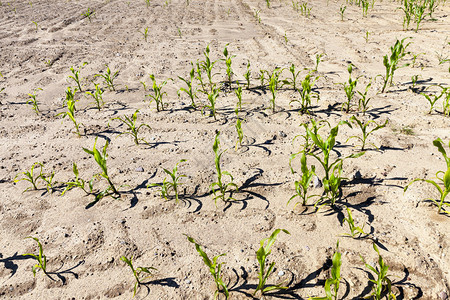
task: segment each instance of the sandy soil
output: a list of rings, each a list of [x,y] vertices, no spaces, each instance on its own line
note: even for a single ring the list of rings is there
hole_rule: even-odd
[[[432,142],[438,137],[448,144],[450,119],[442,114],[442,100],[438,101],[432,114],[427,114],[430,106],[420,92],[434,85],[450,86],[449,63],[439,64],[439,58],[449,56],[450,4],[441,2],[431,21],[428,16],[418,32],[402,30],[403,14],[395,1],[376,1],[365,18],[360,7],[340,1],[309,1],[309,18],[294,10],[291,1],[273,1],[270,10],[262,0],[189,0],[150,0],[149,8],[144,1],[51,0],[3,1],[0,10],[0,88],[1,114],[0,222],[1,242],[0,257],[1,299],[130,299],[133,295],[134,276],[120,256],[132,257],[136,266],[153,266],[159,270],[139,288],[135,299],[213,299],[215,285],[209,271],[184,233],[198,240],[210,257],[224,253],[223,277],[229,285],[231,299],[251,299],[258,282],[256,254],[260,241],[280,227],[291,233],[279,235],[268,260],[277,264],[267,284],[284,283],[289,289],[270,295],[266,299],[304,299],[325,294],[322,287],[329,276],[337,239],[342,257],[340,299],[359,299],[370,294],[369,273],[359,256],[375,266],[378,257],[371,244],[376,243],[387,265],[397,299],[445,299],[450,289],[449,218],[423,199],[438,196],[434,186],[417,182],[404,194],[403,189],[413,178],[432,178],[438,170],[445,170],[445,161]],[[333,207],[326,205],[315,212],[312,198],[307,206],[287,204],[300,174],[291,174],[288,157],[302,149],[303,138],[293,138],[306,133],[301,124],[312,118],[329,121],[332,126],[355,115],[362,120],[390,123],[368,137],[368,149],[362,157],[344,160],[342,195]],[[177,95],[178,88],[186,86],[177,76],[188,77],[191,61],[204,60],[205,47],[210,44],[212,60],[223,59],[223,50],[226,44],[233,57],[234,80],[244,82],[247,61],[251,61],[251,90],[243,89],[242,112],[244,141],[236,150],[235,108],[237,98],[233,92],[222,91],[217,100],[218,120],[191,108],[186,94]],[[294,63],[297,69],[314,68],[316,54],[324,54],[318,67],[316,89],[321,99],[312,103],[311,115],[299,114],[298,93],[286,87],[278,91],[275,114],[268,108],[271,95],[267,87],[260,87],[259,69],[289,68]],[[384,74],[383,58],[397,39],[408,38],[410,53],[418,55],[414,65],[410,54],[404,58],[411,66],[396,70],[393,86],[381,94],[382,79],[378,76],[369,91],[370,107],[365,117],[355,108],[348,114],[340,109],[346,98],[341,84],[348,79],[347,64],[354,64],[353,78],[359,77],[358,90],[363,92],[367,83],[378,74]],[[120,199],[106,197],[90,206],[95,197],[75,188],[61,195],[67,181],[73,181],[72,162],[77,163],[81,179],[88,180],[101,169],[83,148],[92,149],[95,139],[100,150],[108,139],[108,173],[121,192]],[[213,201],[209,185],[217,179],[212,148],[216,130],[221,131],[222,169],[230,172],[239,188],[235,202]],[[180,203],[162,199],[156,187],[145,188],[150,183],[161,183],[165,176],[163,168],[171,169],[182,159],[188,160],[179,165],[179,174],[184,174]],[[67,87],[76,87],[69,69],[87,63],[80,71],[84,92],[77,92],[76,116],[83,136],[77,137],[70,119],[56,115],[62,112]],[[41,162],[45,173],[55,172],[55,193],[48,193],[40,180],[37,189],[21,193],[31,185],[25,181],[14,182],[16,175],[29,170],[35,162]],[[99,75],[106,73],[106,65],[118,72],[115,91],[104,90],[105,107],[98,111],[84,91],[93,91],[95,82],[105,87]],[[361,132],[341,125],[332,159],[358,153],[358,140],[348,138]],[[135,145],[121,122],[112,118],[130,116],[139,108],[138,121],[150,125],[141,129],[140,136],[148,142]],[[154,73],[158,82],[173,77],[164,88],[167,108],[159,113],[147,95],[152,93],[149,75]],[[51,280],[39,270],[34,278],[31,269],[36,261],[23,253],[37,253],[37,243],[26,236],[38,237],[42,243]],[[345,207],[351,207],[356,223],[371,235],[359,240],[341,235],[350,231],[343,219],[347,216]],[[224,61],[218,61],[214,68],[216,84],[226,79]],[[29,94],[37,89],[36,96],[41,113],[37,116],[28,102]],[[307,164],[315,164],[319,177],[325,176],[319,163],[311,156]],[[200,106],[207,104],[207,97],[199,92],[197,101]],[[95,181],[95,191],[106,187],[105,179]],[[90,22],[82,13],[89,9],[96,11]],[[343,22],[338,10],[346,4]],[[314,188],[310,194],[321,194],[324,188]],[[298,77],[301,81],[309,71],[303,69]],[[419,75],[415,89],[410,78]],[[286,69],[280,79],[291,78]],[[300,171],[298,158],[292,165]],[[142,33],[148,26],[148,41]],[[259,10],[260,22],[254,17]]]

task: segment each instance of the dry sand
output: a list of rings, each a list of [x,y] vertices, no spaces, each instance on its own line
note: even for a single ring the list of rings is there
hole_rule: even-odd
[[[340,299],[359,299],[370,294],[371,285],[360,255],[371,265],[378,261],[372,245],[375,240],[387,265],[397,299],[440,299],[450,292],[449,217],[437,213],[436,206],[422,199],[438,196],[434,186],[417,182],[404,194],[403,189],[413,178],[434,178],[436,171],[445,170],[445,161],[432,143],[439,136],[448,145],[450,118],[442,114],[442,99],[431,114],[427,114],[430,106],[420,92],[432,85],[450,86],[449,63],[439,64],[438,57],[449,56],[450,4],[441,2],[432,19],[426,18],[418,32],[402,29],[403,14],[397,1],[376,1],[365,18],[360,7],[340,1],[309,1],[310,16],[306,17],[295,11],[290,0],[273,1],[269,10],[263,0],[189,0],[151,0],[148,9],[144,1],[51,0],[2,1],[0,11],[0,88],[1,138],[0,201],[0,297],[7,299],[131,299],[133,294],[133,275],[120,256],[132,256],[136,266],[153,266],[159,270],[139,289],[135,299],[213,299],[215,284],[201,258],[183,234],[194,237],[210,256],[228,253],[218,260],[225,263],[222,275],[229,284],[231,299],[250,299],[258,281],[256,252],[260,240],[268,237],[277,228],[287,229],[291,235],[280,234],[268,259],[277,265],[267,284],[284,282],[289,288],[266,299],[303,299],[324,294],[323,283],[330,275],[330,261],[338,239],[342,256]],[[334,207],[324,206],[316,213],[312,206],[286,204],[294,192],[294,181],[299,175],[292,175],[289,166],[289,156],[302,149],[302,138],[293,138],[306,132],[300,124],[312,118],[328,120],[333,126],[354,115],[363,120],[390,121],[386,127],[373,133],[368,140],[368,151],[361,157],[344,161],[342,196]],[[203,60],[206,46],[210,43],[211,59],[223,59],[222,51],[227,43],[233,58],[234,79],[243,82],[247,61],[251,62],[252,90],[243,90],[243,145],[235,150],[236,139],[234,107],[236,102],[234,92],[221,92],[217,102],[218,120],[191,109],[186,94],[177,95],[177,90],[184,85],[178,78],[188,76],[191,61]],[[411,37],[408,50],[418,55],[414,65],[396,70],[393,86],[386,92],[377,94],[382,85],[379,76],[369,91],[371,98],[368,114],[340,111],[346,96],[340,84],[348,79],[347,64],[354,64],[353,78],[360,76],[357,90],[362,91],[371,78],[384,73],[383,58],[397,39]],[[275,114],[269,109],[270,90],[259,88],[259,69],[289,68],[292,63],[300,70],[314,67],[316,54],[323,54],[316,85],[321,100],[313,101],[312,116],[298,113],[298,92],[285,88],[278,92]],[[107,164],[110,176],[121,192],[120,200],[106,197],[89,207],[95,197],[75,188],[60,196],[67,181],[73,180],[72,163],[77,163],[81,178],[88,179],[101,170],[84,148],[92,149],[96,137],[99,150],[110,139]],[[95,109],[90,96],[77,92],[77,117],[83,136],[77,137],[70,119],[59,116],[67,87],[75,87],[69,68],[80,66],[87,62],[80,72],[83,88],[92,91],[95,83],[104,84],[95,74],[105,74],[106,65],[119,74],[115,81],[117,89],[103,94],[106,105],[101,111]],[[215,204],[209,187],[217,178],[212,147],[216,130],[221,131],[222,169],[230,172],[241,190],[233,196],[240,201]],[[163,168],[172,169],[181,158],[188,161],[179,165],[179,174],[184,174],[180,203],[162,200],[156,187],[146,188],[148,184],[162,182],[165,175]],[[29,170],[34,162],[42,162],[45,172],[55,171],[56,191],[49,195],[40,181],[39,189],[22,193],[30,184],[24,180],[14,184],[16,174]],[[174,78],[165,85],[167,109],[157,113],[155,102],[150,103],[141,81],[151,86],[150,73],[159,80]],[[129,135],[118,135],[127,129],[115,117],[130,116],[138,108],[138,122],[146,122],[152,129],[142,128],[141,135],[148,143],[136,146]],[[357,153],[358,140],[348,138],[361,132],[344,125],[339,128],[334,158]],[[37,237],[42,242],[53,281],[38,271],[34,279],[31,269],[35,261],[20,254],[37,252],[37,244],[26,236]],[[356,224],[371,233],[370,238],[357,239],[341,236],[350,231],[342,219],[347,215],[345,205],[352,209]],[[26,101],[36,88],[41,113],[37,116]],[[224,62],[220,60],[214,68],[216,83],[225,80]],[[319,163],[310,157],[307,162],[316,166],[319,176],[324,176]],[[91,21],[81,15],[89,8],[96,11]],[[412,89],[412,75],[419,75],[416,89]],[[347,5],[342,22],[339,11],[340,5]],[[198,104],[207,104],[207,98],[199,93]],[[105,188],[105,180],[97,180],[94,187]],[[142,32],[147,26],[149,34],[147,43]],[[299,80],[303,79],[309,71],[300,71]],[[257,23],[254,13],[258,11],[262,22]],[[284,70],[281,79],[289,78],[289,72]],[[300,170],[298,159],[293,168]],[[310,193],[322,193],[318,187]],[[404,61],[412,63],[410,55]]]

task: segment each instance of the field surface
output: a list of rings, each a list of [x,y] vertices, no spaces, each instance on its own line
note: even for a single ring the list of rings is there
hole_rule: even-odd
[[[306,299],[313,296],[325,296],[324,283],[332,274],[332,259],[338,239],[342,265],[338,299],[360,299],[371,295],[375,274],[364,265],[379,266],[374,243],[389,268],[388,273],[396,299],[446,299],[450,292],[450,218],[443,211],[448,209],[448,196],[440,214],[437,205],[427,199],[439,200],[438,189],[428,182],[414,182],[405,193],[404,188],[415,178],[436,179],[436,172],[447,170],[446,161],[432,141],[441,138],[448,155],[450,135],[449,101],[450,95],[450,3],[441,0],[431,16],[427,13],[417,32],[414,19],[405,31],[400,1],[375,0],[365,16],[360,4],[331,0],[309,1],[302,12],[302,1],[272,0],[268,8],[264,0],[134,0],[70,0],[1,1],[0,10],[0,194],[0,299],[132,299],[135,280],[132,271],[120,257],[133,258],[134,267],[156,267],[137,289],[135,299],[213,299],[216,288],[212,275],[186,234],[196,240],[210,258],[225,253],[221,258],[223,279],[230,291],[230,299],[261,299],[260,292],[253,294],[258,284],[259,266],[256,255],[261,240],[269,237],[276,229],[285,229],[291,234],[279,233],[266,263],[276,262],[266,285],[283,284],[287,289],[267,293],[263,299]],[[319,160],[324,155],[311,139],[306,147],[306,124],[311,131],[312,121],[326,120],[318,132],[325,141],[333,127],[339,126],[330,162],[342,159],[341,185],[332,204],[323,184],[310,187],[306,206],[295,196],[295,184],[302,176],[299,153],[290,163],[291,155],[307,149],[307,167],[314,165],[319,180],[327,177]],[[186,92],[177,90],[188,87],[179,77],[187,79],[194,63],[206,64],[207,45],[213,62],[211,86],[204,68],[201,72],[206,91],[217,88],[216,117],[212,116],[209,99],[216,97],[198,91],[194,109]],[[213,145],[218,131],[221,170],[230,172],[239,191],[229,185],[225,200],[214,198],[210,185],[218,180]],[[407,47],[391,82],[383,93],[384,60],[398,39]],[[154,184],[161,184],[178,162],[180,181],[178,203],[170,189],[167,202]],[[107,174],[119,195],[101,194],[109,185],[99,165],[87,150],[102,150],[107,142]],[[369,82],[367,111],[357,104],[362,95],[355,93],[348,108],[344,85],[349,86],[349,65],[352,80],[358,80],[355,90],[364,93]],[[308,74],[315,80],[308,112],[301,108],[302,82]],[[32,268],[38,261],[26,253],[39,254],[38,243],[29,236],[40,239],[47,262],[47,277],[40,268],[33,277]],[[362,134],[352,117],[368,124],[369,129],[386,124],[368,136],[364,155],[360,156]],[[138,110],[136,124],[141,124],[137,146],[123,121]],[[239,144],[236,126],[237,81],[242,88],[241,119],[243,138]],[[86,194],[80,187],[64,191],[74,179],[73,162],[78,166],[79,178],[86,182]],[[366,232],[355,239],[349,236],[348,207],[356,224]],[[68,103],[76,103],[75,119],[79,127],[79,137],[68,114],[63,118]],[[164,80],[168,83],[162,87],[164,110],[158,111],[153,97]],[[225,46],[232,57],[232,82],[228,84],[224,52]],[[97,84],[105,105],[97,110],[94,98]],[[37,190],[25,179],[35,162],[34,174]],[[109,71],[115,76],[113,91],[104,83]],[[292,83],[291,65],[298,73],[295,90]],[[245,77],[248,61],[251,74],[249,88]],[[54,171],[53,190],[45,186]],[[423,93],[436,100],[433,110]],[[33,110],[31,95],[35,95],[38,113]],[[73,78],[78,69],[81,91]],[[276,92],[275,105],[271,106],[272,86]],[[87,183],[94,175],[92,194]],[[200,81],[194,78],[194,88],[201,89]],[[151,74],[155,76],[157,87],[152,86]],[[221,178],[228,184],[229,175]]]

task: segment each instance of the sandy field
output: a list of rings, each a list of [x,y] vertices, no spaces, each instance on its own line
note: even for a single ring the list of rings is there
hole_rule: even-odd
[[[332,275],[332,259],[338,240],[341,263],[338,299],[360,299],[371,296],[375,275],[363,262],[378,269],[377,247],[388,269],[387,275],[397,299],[447,299],[450,294],[450,218],[429,199],[440,199],[436,187],[426,182],[414,182],[405,193],[403,188],[415,178],[434,179],[447,170],[446,161],[432,141],[440,137],[449,155],[450,119],[443,108],[450,95],[450,46],[450,2],[440,0],[431,17],[428,13],[416,33],[414,19],[405,31],[400,1],[371,1],[366,16],[359,1],[328,0],[302,1],[272,0],[269,8],[264,0],[108,0],[56,0],[0,1],[0,157],[0,299],[132,299],[135,276],[121,257],[133,258],[134,267],[153,267],[152,276],[141,281],[134,299],[213,299],[216,288],[212,275],[186,234],[196,240],[210,258],[221,254],[223,280],[228,286],[230,299],[304,299],[325,295],[324,284]],[[321,184],[312,185],[307,194],[312,196],[304,206],[298,196],[289,202],[302,175],[299,155],[290,163],[291,155],[307,149],[307,167],[314,166],[320,180],[327,176],[319,160],[324,155],[311,139],[305,147],[306,124],[325,119],[333,128],[341,122],[329,162],[342,159],[342,182],[333,205]],[[187,86],[179,77],[188,79],[193,63],[206,64],[206,47],[213,64],[211,86],[204,68],[200,70],[207,90],[217,87],[214,119],[207,94],[197,91],[195,110],[187,93],[178,90]],[[262,241],[277,229],[286,229],[278,235],[266,262],[276,264],[265,285],[282,284],[286,289],[256,295],[259,267],[256,254]],[[218,180],[213,149],[216,132],[220,132],[221,169],[232,175],[238,191],[229,186],[225,199],[214,199],[210,185]],[[383,59],[402,38],[407,52],[399,63],[391,85],[382,93],[384,70]],[[361,129],[341,123],[354,117],[361,121],[388,125],[368,135],[365,154],[357,158],[361,145]],[[107,142],[107,173],[119,194],[102,193],[109,185],[97,163],[83,148],[93,150],[95,141],[100,154]],[[368,107],[364,115],[357,103],[362,97],[356,92],[346,112],[344,84],[348,85],[350,63],[356,91],[363,93],[370,82]],[[155,184],[172,181],[163,169],[172,170],[179,161],[179,202],[171,189],[166,201]],[[308,114],[300,108],[302,82],[309,73],[314,80],[313,97]],[[27,236],[39,239],[47,259],[46,274],[39,268],[34,278],[32,268],[38,261],[26,253],[39,254],[38,243]],[[148,124],[139,129],[139,144],[135,145],[124,121],[138,110],[136,124]],[[239,145],[236,127],[237,83],[242,87],[242,106],[239,112],[244,137]],[[169,80],[162,88],[164,109],[158,112],[150,74],[154,74],[157,84]],[[351,210],[355,224],[368,234],[350,237],[347,207]],[[226,46],[232,58],[232,83],[228,84],[223,51]],[[64,191],[74,179],[73,162],[88,193],[77,187]],[[69,116],[61,118],[75,100],[79,137]],[[95,84],[103,94],[104,106],[99,110],[94,102]],[[269,75],[274,79],[279,71],[274,110]],[[37,190],[24,178],[33,166]],[[115,77],[113,90],[106,85],[107,67]],[[323,122],[319,133],[325,140],[330,134],[330,127]],[[433,111],[423,93],[432,99],[447,90],[436,102]],[[290,71],[293,64],[298,74],[294,90]],[[82,90],[78,88],[70,68],[77,72]],[[34,112],[30,94],[34,96],[40,112]],[[250,88],[244,76],[249,61]],[[52,190],[45,183],[54,171]],[[194,88],[201,89],[200,80],[194,79]],[[90,193],[88,183],[94,175],[93,188]],[[442,208],[449,210],[449,196]],[[259,70],[267,70],[262,81]],[[230,178],[223,174],[222,180],[227,184]]]

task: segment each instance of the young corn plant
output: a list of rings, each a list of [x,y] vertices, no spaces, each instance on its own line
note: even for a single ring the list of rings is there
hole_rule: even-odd
[[[278,86],[280,82],[279,79],[279,77],[282,71],[283,70],[279,68],[275,68],[270,76],[269,83],[269,89],[271,93],[272,97],[270,99],[270,103],[269,108],[271,108],[273,113],[275,113],[276,107],[275,101],[278,89]]]
[[[169,196],[169,190],[173,190],[176,203],[180,202],[179,201],[179,194],[178,187],[182,184],[179,182],[181,178],[186,177],[186,175],[179,175],[177,174],[178,170],[178,165],[181,163],[186,161],[185,159],[181,159],[175,166],[172,171],[172,172],[164,168],[164,172],[168,175],[170,176],[170,181],[168,181],[166,176],[161,184],[150,184],[146,187],[155,186],[159,187],[161,188],[160,192],[162,197],[166,200],[168,200]]]
[[[450,116],[450,88],[445,88],[445,95],[443,101],[443,114],[447,116]]]
[[[62,196],[68,191],[76,187],[81,189],[88,195],[92,194],[93,192],[93,184],[94,180],[98,177],[94,175],[91,180],[87,183],[83,179],[79,177],[79,173],[78,168],[75,162],[73,164],[73,172],[75,176],[75,177],[74,181],[70,181],[65,183],[66,186],[61,195]]]
[[[166,85],[169,80],[173,80],[170,78],[168,78],[158,85],[155,78],[154,74],[150,74],[150,79],[152,80],[153,90],[153,94],[148,94],[147,96],[151,97],[150,103],[155,100],[157,107],[157,111],[159,112],[163,110],[164,110],[163,96],[168,94],[166,92],[162,92],[162,88]]]
[[[133,273],[134,276],[136,281],[134,285],[133,293],[133,297],[136,295],[137,289],[143,282],[144,281],[152,276],[153,276],[151,270],[155,270],[156,271],[157,269],[153,267],[139,267],[135,268],[132,261],[133,257],[131,255],[130,259],[122,255],[120,259],[128,265]],[[143,277],[140,275],[144,273],[149,275]]]
[[[250,83],[251,75],[250,64],[250,60],[249,62],[248,60],[247,65],[246,73],[244,73],[244,78],[246,79],[247,87],[245,88],[250,89]]]
[[[71,79],[77,84],[78,88],[79,91],[82,92],[81,81],[80,75],[79,75],[82,68],[86,65],[87,65],[87,62],[84,62],[82,66],[80,66],[77,70],[73,67],[74,66],[70,67],[70,71],[73,73],[67,78]]]
[[[68,116],[75,126],[76,132],[79,138],[81,135],[79,127],[83,124],[77,122],[75,119],[75,113],[76,107],[75,109],[75,104],[77,100],[74,100],[73,95],[69,87],[65,94],[69,93],[67,96],[68,98],[65,104],[66,104],[67,111],[57,114],[58,117],[58,115],[62,115],[63,120],[66,116]]]
[[[32,109],[35,111],[36,115],[39,115],[40,112],[38,104],[36,97],[36,92],[39,90],[43,90],[40,88],[38,88],[34,90],[32,94],[28,94],[30,97],[28,101],[27,100],[27,104],[31,104],[32,105]]]
[[[204,53],[205,59],[205,60],[200,62],[200,67],[205,71],[208,78],[209,83],[210,91],[212,91],[214,85],[213,84],[213,76],[216,74],[213,74],[213,69],[214,65],[218,62],[218,60],[214,61],[211,60],[209,56],[210,56],[210,51],[209,44],[208,44]]]
[[[409,65],[409,63],[406,63],[401,66],[398,66],[399,62],[408,54],[411,52],[406,52],[407,47],[412,43],[403,44],[407,38],[400,40],[396,40],[395,45],[390,48],[391,52],[390,56],[386,55],[383,58],[383,63],[385,67],[386,71],[385,75],[380,75],[383,79],[383,86],[381,92],[384,92],[388,86],[392,86],[393,82],[394,72],[399,68],[405,67]]]
[[[26,188],[23,192],[23,193],[27,191],[32,189],[34,190],[38,190],[37,183],[39,179],[42,179],[41,174],[42,174],[43,164],[39,162],[35,162],[31,167],[30,171],[26,171],[18,174],[15,176],[14,181],[16,183],[20,181],[27,181],[31,183],[31,187]],[[39,174],[36,177],[35,174],[36,174],[35,170],[36,166],[40,168]],[[22,173],[23,177],[22,178],[18,178]]]
[[[315,82],[319,79],[319,77],[311,78],[311,72],[306,75],[304,80],[301,83],[302,88],[296,90],[299,92],[300,96],[300,100],[297,99],[290,101],[290,103],[295,102],[299,102],[300,104],[300,113],[305,113],[309,114],[309,110],[311,106],[311,103],[312,99],[316,99],[318,102],[319,98],[319,94],[313,91],[314,86]]]
[[[96,150],[97,137],[94,143],[93,149],[91,150],[84,148],[82,149],[87,153],[93,156],[95,160],[101,169],[103,171],[97,175],[101,176],[106,179],[109,185],[105,190],[96,195],[96,201],[97,201],[104,197],[110,195],[115,198],[119,198],[120,194],[111,180],[108,174],[107,166],[106,161],[108,156],[106,152],[109,145],[109,141],[106,142],[101,153],[97,148]]]
[[[253,14],[255,18],[258,23],[261,23],[260,10],[256,10],[255,8],[254,13],[255,14]]]
[[[344,14],[347,7],[348,6],[341,5],[340,7],[340,11],[341,21],[344,21]]]
[[[347,218],[344,218],[344,222],[347,222],[349,226],[350,234],[344,234],[342,235],[349,236],[350,236],[355,239],[355,238],[359,238],[368,236],[369,234],[364,232],[363,230],[364,228],[364,224],[362,228],[354,224],[354,220],[352,216],[351,210],[347,207],[346,208],[348,216]]]
[[[91,22],[91,18],[95,15],[95,11],[93,8],[92,10],[88,7],[87,11],[82,13],[81,15],[87,18],[88,18],[89,22]]]
[[[324,53],[319,53],[321,54],[316,54],[315,68],[314,68],[313,72],[317,72],[316,73],[318,72],[318,67],[321,61],[321,58],[326,54]]]
[[[120,133],[119,136],[123,134],[127,134],[131,135],[136,145],[139,145],[139,141],[143,141],[144,143],[148,143],[142,138],[138,138],[138,134],[141,128],[145,126],[146,127],[150,129],[151,129],[149,125],[143,123],[139,125],[136,124],[137,116],[139,110],[136,110],[130,118],[129,116],[119,117],[114,118],[111,120],[118,120],[122,122],[122,124],[126,125],[127,129],[127,131]]]
[[[342,110],[345,110],[346,113],[349,113],[352,107],[353,106],[351,102],[354,97],[356,90],[355,91],[358,81],[359,76],[357,78],[353,80],[351,76],[352,74],[353,69],[353,65],[351,64],[350,63],[347,69],[349,73],[349,78],[347,82],[341,83],[344,89],[347,99],[347,101],[342,104]]]
[[[297,90],[297,84],[296,86],[297,78],[298,76],[301,71],[296,71],[295,67],[296,66],[292,63],[289,69],[289,72],[290,70],[292,76],[292,80],[286,79],[282,81],[283,85],[290,85],[295,90]]]
[[[333,207],[339,196],[339,191],[342,179],[342,171],[343,161],[348,158],[356,158],[364,154],[366,152],[360,152],[356,154],[352,154],[343,158],[338,158],[331,162],[330,160],[330,156],[336,143],[336,137],[338,133],[339,125],[346,124],[351,127],[351,124],[346,121],[339,122],[335,127],[331,128],[329,136],[325,140],[318,132],[324,125],[318,127],[320,122],[316,123],[316,120],[311,120],[312,128],[309,128],[308,124],[303,124],[306,130],[307,137],[312,140],[315,146],[320,149],[323,157],[313,152],[306,153],[317,159],[324,169],[325,175],[323,179],[324,192],[330,201],[330,205]],[[326,121],[322,121],[330,127],[332,126]],[[316,205],[321,201],[319,200]]]
[[[119,71],[112,73],[109,67],[107,66],[106,74],[96,74],[95,77],[102,77],[104,80],[104,84],[108,87],[110,91],[115,91],[115,89],[114,80],[118,77]]]
[[[201,88],[200,87],[199,91],[205,94],[206,95],[208,94],[207,83],[205,83],[203,79],[201,63],[197,61],[195,70],[196,74],[195,78],[197,79],[199,83]]]
[[[297,155],[301,153],[301,172],[302,172],[300,180],[294,180],[295,190],[296,194],[291,197],[287,203],[287,206],[294,199],[297,197],[302,201],[298,202],[294,205],[294,209],[299,203],[303,206],[307,205],[308,199],[318,195],[308,195],[308,190],[310,186],[312,179],[315,174],[315,167],[313,164],[310,169],[308,169],[307,162],[307,157],[305,151],[302,152],[291,155],[289,164],[290,164],[291,173],[294,175],[296,173],[292,167],[292,162],[296,157]]]
[[[99,86],[99,84],[95,84],[95,92],[93,92],[87,91],[86,94],[91,96],[94,99],[95,103],[94,101],[95,106],[99,111],[104,107],[105,103],[102,97],[104,96],[102,96],[104,92]]]
[[[214,196],[214,200],[217,207],[217,199],[220,199],[225,202],[235,200],[231,195],[227,197],[226,194],[229,188],[232,187],[238,192],[238,187],[233,181],[233,177],[230,173],[226,171],[222,171],[221,168],[220,161],[223,154],[226,150],[220,152],[220,141],[219,139],[220,131],[217,131],[214,142],[213,146],[213,150],[215,155],[215,166],[218,178],[217,182],[213,182],[210,186],[212,192]],[[226,174],[230,178],[230,182],[226,183],[224,182],[223,178]]]
[[[234,56],[236,55],[231,55],[228,51],[227,46],[230,44],[227,44],[224,49],[223,54],[226,57],[222,60],[225,62],[226,68],[227,84],[230,89],[231,89],[232,83],[232,78],[234,74],[232,68],[231,69],[232,62],[232,58],[236,57]]]
[[[180,98],[180,96],[181,92],[185,92],[189,97],[191,101],[191,106],[195,111],[196,107],[195,101],[197,90],[193,87],[195,75],[195,70],[193,65],[192,64],[192,68],[189,74],[190,74],[190,78],[183,78],[179,76],[177,77],[181,80],[187,85],[187,88],[185,88],[181,87],[178,91],[177,93]]]
[[[207,255],[202,249],[200,245],[191,237],[185,234],[183,234],[187,237],[188,241],[194,244],[197,251],[202,258],[205,264],[208,268],[216,284],[216,290],[214,294],[214,299],[217,299],[219,293],[223,293],[228,300],[229,296],[229,292],[227,286],[223,280],[222,275],[222,267],[225,262],[217,263],[217,260],[222,256],[226,256],[226,254],[221,254],[213,257],[212,262]]]
[[[386,294],[386,297],[390,300],[395,300],[396,298],[395,294],[391,291],[392,283],[390,279],[389,279],[387,274],[388,270],[388,265],[385,264],[383,259],[379,252],[378,248],[374,242],[373,246],[374,250],[378,253],[378,267],[374,267],[366,263],[362,256],[361,258],[366,268],[373,272],[375,274],[376,280],[372,279],[368,279],[374,284],[371,295],[373,299],[380,300],[383,294]]]
[[[331,278],[326,279],[324,287],[326,295],[325,297],[311,297],[307,300],[338,300],[338,294],[341,277],[341,254],[339,251],[339,241],[337,241],[336,250],[332,258]]]
[[[142,32],[145,42],[147,42],[148,38],[148,27],[144,28],[143,32]]]
[[[361,142],[362,143],[360,151],[364,151],[365,150],[366,142],[369,135],[378,130],[384,128],[388,124],[388,120],[386,118],[386,120],[383,124],[379,124],[374,121],[375,120],[370,120],[364,123],[355,116],[352,116],[349,120],[350,122],[355,124],[360,128],[362,132],[362,136],[352,136],[347,139],[347,141],[353,138],[355,138]],[[373,124],[376,126],[371,129],[369,129],[369,124]],[[378,146],[377,148],[374,144],[370,144],[373,145],[378,151]]]
[[[39,240],[38,238],[32,237],[26,237],[26,238],[30,238],[34,240],[38,243],[39,250],[39,254],[34,254],[28,253],[21,255],[24,256],[30,256],[36,259],[37,263],[33,266],[32,267],[32,271],[35,278],[36,273],[38,269],[41,269],[46,276],[50,277],[50,276],[47,271],[47,259],[45,255],[44,254],[42,245]]]
[[[241,119],[239,116],[239,110],[238,105],[235,110],[236,118],[236,122],[235,127],[237,132],[238,138],[238,139],[236,143],[235,150],[237,150],[238,146],[242,146],[242,141],[244,136],[243,133],[242,128]]]
[[[358,110],[361,110],[364,116],[368,108],[369,108],[368,104],[371,99],[372,98],[367,96],[368,92],[372,84],[372,82],[369,82],[366,86],[364,93],[357,91],[357,92],[360,96],[360,98],[358,102]]]
[[[422,92],[421,95],[423,95],[426,99],[430,105],[430,109],[428,113],[429,114],[431,114],[437,101],[443,96],[444,96],[446,92],[446,88],[441,87],[443,86],[438,86],[442,89],[440,95],[439,93],[433,94],[426,94]]]
[[[237,103],[237,107],[236,107],[239,111],[242,110],[242,87],[240,86],[238,86],[238,88],[234,90],[236,95],[238,99]]]
[[[204,114],[204,110],[207,108],[209,109],[215,121],[216,119],[217,121],[216,112],[216,102],[219,95],[220,89],[215,87],[217,86],[214,84],[211,89],[211,92],[207,94],[209,104],[203,106],[201,110],[202,114]]]
[[[444,212],[446,214],[450,215],[450,210],[443,209],[446,206],[450,206],[450,203],[445,201],[446,197],[450,192],[450,157],[448,157],[445,148],[444,150],[444,145],[443,141],[439,138],[435,139],[432,144],[439,149],[438,150],[443,156],[446,162],[447,171],[438,171],[436,174],[436,180],[430,179],[425,179],[417,178],[412,181],[404,188],[404,192],[406,192],[410,185],[415,182],[420,181],[426,182],[432,184],[436,188],[440,196],[438,201],[433,198],[426,199],[433,202],[438,208],[438,213]],[[449,143],[449,149],[450,147],[450,141]],[[443,187],[440,186],[443,185]]]
[[[266,238],[260,241],[260,248],[256,252],[257,260],[259,264],[258,279],[259,279],[258,284],[254,292],[253,293],[253,297],[259,290],[262,296],[263,295],[268,292],[283,289],[287,289],[287,287],[282,286],[283,283],[266,287],[266,283],[268,278],[273,271],[275,265],[275,261],[268,264],[267,258],[271,253],[271,246],[275,243],[277,236],[281,231],[287,234],[291,234],[287,230],[283,229],[276,229],[269,238]]]

